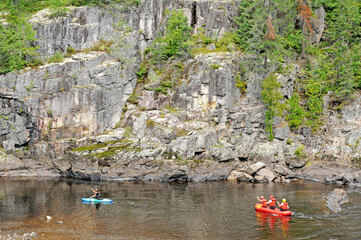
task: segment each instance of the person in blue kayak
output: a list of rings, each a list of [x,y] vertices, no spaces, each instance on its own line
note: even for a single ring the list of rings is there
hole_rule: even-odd
[[[89,197],[91,198],[95,198],[99,200],[101,199],[100,197],[100,193],[97,188],[96,190],[95,188],[95,191],[92,187],[91,190],[92,190],[94,194],[91,196]]]
[[[281,211],[287,211],[289,208],[289,206],[287,202],[286,203],[286,199],[283,199],[281,205],[278,201],[278,206],[279,206]]]

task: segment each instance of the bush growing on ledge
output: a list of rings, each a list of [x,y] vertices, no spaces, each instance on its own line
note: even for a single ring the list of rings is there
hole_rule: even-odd
[[[27,67],[35,68],[39,66],[44,65],[44,61],[42,59],[35,57],[34,57],[27,63]]]
[[[146,76],[147,70],[146,66],[143,65],[145,64],[141,64],[139,68],[138,72],[135,73],[137,77],[139,83],[140,82],[144,79],[145,74]]]
[[[243,80],[242,80],[240,75],[237,75],[236,78],[236,87],[239,88],[242,94],[246,93],[247,86],[247,82]]]
[[[55,63],[62,62],[64,58],[64,54],[60,52],[56,52],[54,55],[48,58],[48,63]]]
[[[275,75],[276,74],[272,73],[263,81],[262,86],[263,90],[261,94],[262,95],[262,99],[267,108],[266,117],[265,124],[266,122],[266,132],[268,133],[269,137],[268,137],[271,142],[274,139],[273,130],[273,120],[275,116],[281,116],[285,107],[285,105],[280,102],[283,98],[283,96],[280,91],[281,85],[277,80]]]
[[[69,11],[69,9],[65,7],[61,7],[53,9],[53,12],[50,16],[51,20],[53,18],[56,18],[65,17]]]
[[[202,28],[201,32],[192,36],[192,38],[188,42],[190,46],[191,50],[191,55],[193,56],[199,54],[215,53],[224,52],[230,52],[235,50],[239,50],[239,47],[237,46],[235,33],[227,32],[221,37],[220,38],[216,38],[206,37]],[[206,46],[211,43],[215,43],[214,44],[215,49],[209,48]]]
[[[304,147],[305,147],[302,143],[295,151],[295,153],[296,157],[300,158],[304,158],[307,157],[304,151]]]
[[[171,12],[167,12],[169,15],[169,17],[164,34],[155,39],[154,44],[151,48],[147,50],[154,56],[151,56],[155,62],[167,60],[173,57],[178,57],[185,53],[187,53],[189,49],[189,46],[187,42],[191,37],[191,33],[192,29],[188,24],[188,19],[184,14],[182,10],[175,10]]]
[[[289,112],[287,116],[286,115],[286,119],[289,123],[289,127],[292,129],[297,129],[303,122],[305,113],[303,109],[299,104],[300,99],[297,93],[293,93],[293,94],[288,102],[288,110]]]
[[[34,56],[36,48],[31,46],[31,42],[35,40],[35,32],[32,28],[32,25],[26,21],[24,17],[20,17],[14,20],[15,21],[6,26],[0,25],[0,74],[2,74],[16,70],[22,69],[27,66],[28,62],[26,60],[27,57]]]
[[[65,57],[70,57],[77,52],[75,49],[69,46],[67,48],[67,54],[66,52]]]
[[[108,53],[110,48],[114,43],[113,41],[108,41],[101,39],[101,40],[92,46],[90,50],[93,51],[104,51]]]
[[[129,97],[127,101],[134,104],[138,104],[139,103],[138,96],[136,92],[136,91],[135,89]]]
[[[165,80],[167,81],[163,81],[159,86],[154,89],[156,92],[161,93],[165,95],[168,93],[168,89],[172,88],[172,81],[170,80]]]

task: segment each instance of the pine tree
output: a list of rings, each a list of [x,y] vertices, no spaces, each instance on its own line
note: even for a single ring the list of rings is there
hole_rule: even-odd
[[[251,6],[250,10],[252,13],[251,19],[249,20],[251,26],[248,33],[251,37],[247,39],[247,46],[248,44],[247,50],[251,52],[258,53],[259,55],[259,53],[264,51],[264,43],[263,38],[265,34],[266,28],[265,19],[266,21],[267,15],[267,11],[265,11],[264,6],[264,1],[260,0],[255,0]]]
[[[302,31],[304,38],[302,42],[301,51],[301,58],[305,59],[306,57],[306,50],[305,52],[306,47],[306,43],[308,36],[314,32],[312,28],[311,22],[312,16],[312,11],[310,7],[306,4],[306,0],[298,0],[298,7],[297,7],[301,24],[302,28]]]
[[[266,132],[268,133],[268,137],[271,142],[274,139],[273,130],[273,121],[275,116],[281,116],[285,107],[285,105],[280,102],[283,98],[283,96],[280,90],[281,86],[281,85],[277,80],[277,76],[273,73],[272,73],[263,81],[262,85],[262,89],[263,89],[261,93],[262,97],[262,99],[267,108],[266,115],[266,121],[265,119],[266,127]]]
[[[328,27],[326,30],[325,34],[327,41],[325,45],[327,46],[327,52],[329,61],[333,63],[333,68],[335,69],[334,73],[331,77],[332,88],[331,89],[339,99],[346,99],[350,97],[354,91],[359,85],[359,66],[360,59],[354,56],[361,55],[361,50],[359,44],[361,37],[361,13],[360,15],[361,8],[359,2],[356,0],[346,0],[342,1],[337,1],[336,4],[327,5],[330,9],[328,16]]]
[[[27,63],[26,58],[36,54],[35,52],[36,48],[30,45],[35,39],[35,32],[32,28],[32,25],[25,20],[25,18],[20,17],[19,19],[10,24],[6,26],[0,26],[0,56],[1,54],[0,63],[0,74],[6,73],[15,70],[21,69],[25,67]]]
[[[264,67],[266,70],[267,66],[268,54],[269,49],[273,46],[273,41],[275,41],[277,37],[273,26],[272,21],[273,20],[271,14],[269,14],[269,16],[267,20],[267,29],[266,33],[264,37],[265,45],[264,63]]]
[[[166,60],[174,56],[179,56],[188,51],[188,47],[187,40],[191,39],[191,34],[192,28],[189,26],[187,17],[184,14],[182,10],[175,10],[168,13],[169,17],[166,25],[166,29],[163,35],[160,35],[155,41],[155,45],[156,50],[154,52],[154,59],[158,61]]]
[[[239,5],[239,11],[238,9],[239,15],[240,16],[235,18],[235,21],[238,26],[236,30],[236,43],[240,45],[244,51],[247,50],[248,46],[248,42],[251,37],[250,31],[252,27],[252,11],[249,10],[252,8],[252,1],[248,0],[243,0]]]

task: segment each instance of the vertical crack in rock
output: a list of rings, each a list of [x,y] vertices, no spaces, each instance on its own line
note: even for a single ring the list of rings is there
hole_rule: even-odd
[[[191,19],[191,27],[194,28],[197,23],[197,15],[196,6],[196,2],[195,0],[192,4],[192,8]]]

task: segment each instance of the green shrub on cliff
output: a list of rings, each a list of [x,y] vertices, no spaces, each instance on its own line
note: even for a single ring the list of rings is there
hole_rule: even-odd
[[[173,82],[170,80],[166,80],[162,82],[161,83],[158,87],[157,86],[154,90],[159,93],[161,93],[165,95],[168,93],[168,89],[171,89],[173,85]]]
[[[174,57],[178,57],[185,53],[189,52],[189,46],[187,42],[191,37],[192,28],[188,25],[188,21],[182,10],[175,10],[171,12],[166,12],[169,16],[166,26],[166,29],[164,33],[159,35],[159,37],[155,39],[153,46],[149,50],[150,57],[152,58],[153,62],[157,62],[167,60]]]
[[[302,144],[295,150],[295,154],[297,158],[306,158],[307,156],[304,151],[304,147],[306,147]]]
[[[252,27],[252,23],[251,19],[252,15],[251,7],[253,1],[247,0],[243,0],[239,5],[239,16],[235,20],[238,27],[236,30],[237,36],[237,42],[244,50],[247,49],[249,40],[252,36],[250,32],[250,31]]]
[[[288,102],[288,114],[286,115],[286,119],[289,123],[289,127],[292,129],[296,129],[303,123],[304,119],[305,113],[302,107],[299,105],[300,99],[299,95],[297,93],[293,93],[293,94]]]
[[[145,65],[143,64],[141,64],[139,68],[138,72],[135,73],[137,77],[139,83],[140,82],[144,79],[144,77],[146,74],[148,70],[147,69]]]
[[[56,11],[60,10],[65,8],[63,7],[76,6],[95,6],[102,5],[119,4],[123,6],[127,9],[132,6],[138,7],[142,0],[45,0],[41,1],[37,0],[2,0],[0,3],[0,12],[9,12],[15,9],[23,14],[31,14],[46,8],[50,8]],[[58,12],[61,13],[61,11]]]
[[[48,58],[48,63],[57,63],[63,61],[64,57],[64,54],[60,52],[57,52],[55,53],[51,56]]]
[[[0,25],[0,74],[3,74],[12,71],[21,69],[27,66],[28,63],[26,59],[31,56],[35,55],[36,48],[30,45],[34,39],[35,33],[32,28],[32,25],[26,22],[25,18],[19,17],[15,22],[10,23],[6,26]]]
[[[266,117],[265,124],[266,122],[266,131],[268,134],[268,138],[271,142],[274,138],[273,131],[273,120],[275,116],[282,116],[284,108],[285,108],[285,104],[279,102],[283,99],[283,95],[280,91],[281,85],[277,80],[276,74],[272,73],[263,81],[262,86],[262,99],[267,108]]]
[[[234,18],[237,25],[235,30],[236,34],[236,42],[243,50],[245,52],[256,54],[260,57],[266,55],[274,59],[283,61],[283,56],[288,56],[293,55],[294,50],[300,48],[300,41],[302,37],[296,29],[297,6],[295,0],[274,0],[271,4],[261,0],[244,0],[239,5],[239,17]],[[269,37],[267,37],[271,28],[275,30],[275,37],[271,42]],[[273,51],[266,51],[272,47]]]
[[[317,78],[311,78],[308,80],[308,84],[306,86],[307,91],[306,94],[308,97],[307,103],[307,107],[308,111],[307,110],[306,115],[308,119],[306,122],[307,125],[312,127],[314,131],[318,130],[319,126],[323,125],[322,116],[323,118],[323,101],[324,91],[323,93],[324,88],[323,81],[320,79],[316,77]]]
[[[247,86],[247,82],[244,80],[242,80],[241,76],[238,74],[236,77],[236,87],[239,88],[242,94],[246,93]]]

